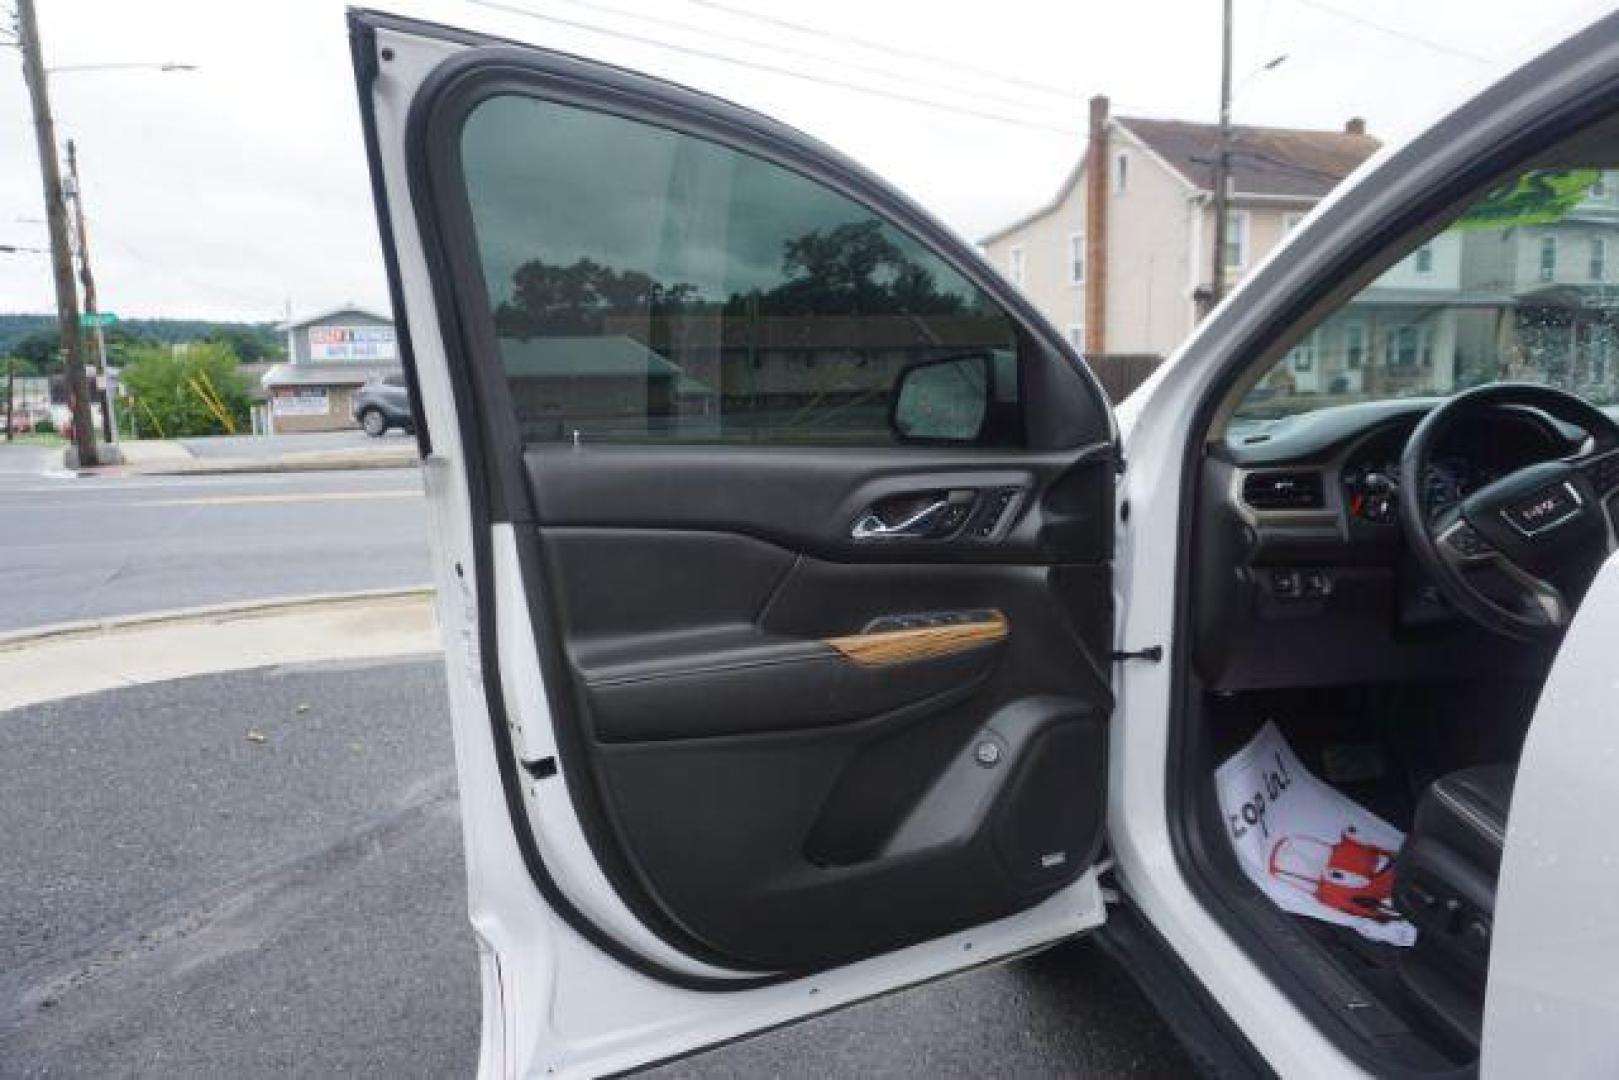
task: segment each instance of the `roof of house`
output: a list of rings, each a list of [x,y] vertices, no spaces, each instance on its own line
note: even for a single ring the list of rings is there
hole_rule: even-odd
[[[264,387],[289,386],[360,386],[376,375],[400,370],[398,363],[349,361],[332,362],[278,363],[271,367],[260,376],[260,382]]]
[[[1305,204],[1321,199],[1382,145],[1374,136],[1337,131],[1262,127],[1237,125],[1233,127],[1230,163],[1233,193],[1239,197],[1293,199]],[[1113,117],[1109,126],[1131,137],[1195,192],[1212,192],[1212,163],[1218,144],[1218,125],[1176,120]],[[1085,158],[1081,155],[1049,202],[980,239],[981,244],[992,243],[1059,208],[1082,176]]]
[[[582,335],[527,338],[503,337],[499,339],[503,367],[508,377],[516,379],[617,378],[649,380],[675,380],[680,393],[704,392],[708,387],[691,377],[679,366],[646,345],[626,335]]]
[[[1317,200],[1328,193],[1382,145],[1374,136],[1333,131],[1244,126],[1233,126],[1230,147],[1231,190],[1237,194]],[[1118,117],[1115,123],[1126,128],[1197,190],[1212,190],[1212,169],[1219,138],[1218,125],[1184,121]]]
[[[277,329],[283,331],[293,330],[343,314],[357,314],[384,322],[392,322],[391,316],[351,303],[346,303],[330,308],[321,310],[278,324]]]

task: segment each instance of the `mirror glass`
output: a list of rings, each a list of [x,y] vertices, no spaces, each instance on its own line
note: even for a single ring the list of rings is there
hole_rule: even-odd
[[[939,442],[971,442],[977,438],[984,424],[989,406],[991,387],[991,365],[988,357],[982,354],[923,362],[906,369],[900,379],[892,415],[894,431],[903,440]]]

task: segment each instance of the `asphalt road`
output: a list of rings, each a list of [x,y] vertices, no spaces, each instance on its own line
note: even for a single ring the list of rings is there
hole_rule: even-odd
[[[467,1075],[474,1065],[478,1012],[440,664],[425,660],[271,669],[130,688],[0,714],[0,819],[8,824],[0,852],[0,1075]],[[1190,1066],[1122,970],[1082,943],[889,997],[663,1068],[668,1077],[823,1077],[831,1075],[1185,1076]]]
[[[46,472],[50,458],[32,447],[0,447],[0,631],[79,619],[276,596],[427,584],[429,578],[425,513],[416,469],[199,476],[78,478]]]

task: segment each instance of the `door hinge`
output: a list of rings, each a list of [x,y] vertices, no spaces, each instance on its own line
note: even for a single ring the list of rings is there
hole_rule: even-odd
[[[1142,649],[1115,651],[1111,652],[1111,659],[1115,662],[1122,662],[1132,660],[1143,660],[1153,663],[1161,662],[1163,655],[1163,647],[1159,645],[1153,645]]]

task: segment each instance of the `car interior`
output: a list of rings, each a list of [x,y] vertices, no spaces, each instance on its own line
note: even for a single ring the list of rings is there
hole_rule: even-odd
[[[1614,538],[1619,512],[1619,444],[1609,322],[1600,307],[1613,174],[1601,169],[1603,139],[1592,133],[1505,177],[1466,208],[1425,229],[1390,266],[1244,372],[1206,434],[1195,489],[1187,607],[1190,669],[1173,737],[1172,808],[1181,826],[1181,863],[1212,911],[1308,1014],[1377,1074],[1439,1074],[1476,1068],[1496,887],[1517,759],[1561,632]],[[1413,947],[1382,943],[1346,927],[1282,912],[1237,866],[1214,781],[1215,769],[1271,722],[1310,772],[1407,835],[1390,871],[1391,906],[1363,901],[1369,917],[1408,920],[1418,929]]]

